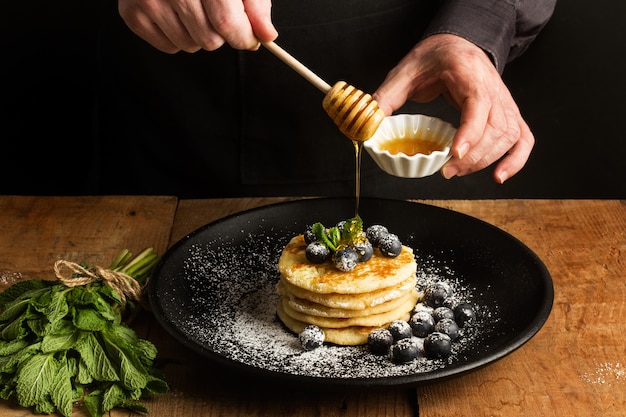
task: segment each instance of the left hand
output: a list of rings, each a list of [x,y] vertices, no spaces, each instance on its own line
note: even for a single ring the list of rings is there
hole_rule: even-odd
[[[442,95],[461,112],[460,124],[453,141],[452,150],[453,156],[442,169],[442,175],[447,178],[469,174],[485,168],[501,158],[494,171],[494,180],[502,183],[520,171],[528,159],[534,144],[534,137],[500,75],[485,52],[474,44],[458,36],[449,34],[440,34],[428,37],[416,45],[387,76],[373,95],[386,115],[390,115],[408,100],[419,102],[429,102]]]
[[[193,53],[201,49],[212,51],[219,49],[226,43],[235,49],[246,50],[257,50],[260,45],[259,40],[270,41],[276,38],[278,34],[271,20],[271,0],[118,0],[118,8],[120,15],[131,30],[137,35],[161,51],[173,54],[182,51]]]

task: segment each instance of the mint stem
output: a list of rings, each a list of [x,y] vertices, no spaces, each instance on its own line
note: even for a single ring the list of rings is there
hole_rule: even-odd
[[[144,278],[149,274],[160,258],[153,250],[152,247],[145,249],[135,257],[126,249],[120,252],[111,265],[109,269],[126,274],[136,280],[141,284],[143,284]]]
[[[108,269],[115,270],[129,261],[129,260],[132,256],[132,253],[127,249],[123,249],[118,255],[111,264]]]

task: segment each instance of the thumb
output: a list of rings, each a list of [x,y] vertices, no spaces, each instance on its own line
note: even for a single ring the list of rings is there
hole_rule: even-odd
[[[267,42],[272,41],[277,38],[278,33],[271,20],[271,0],[248,0],[244,2],[245,10],[254,33],[259,40]]]

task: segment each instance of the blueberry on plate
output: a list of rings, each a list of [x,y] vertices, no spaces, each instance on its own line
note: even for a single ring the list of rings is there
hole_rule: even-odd
[[[392,358],[394,362],[399,363],[404,363],[409,362],[417,358],[419,354],[419,348],[417,343],[415,339],[410,338],[406,338],[396,342],[396,343],[391,346]]]
[[[412,314],[414,314],[421,311],[426,311],[427,313],[432,315],[434,309],[426,304],[421,302],[419,302],[414,306],[412,310]]]
[[[402,340],[400,339],[410,338],[412,335],[412,331],[411,327],[408,322],[401,320],[394,320],[389,324],[388,329],[391,333],[395,341]]]
[[[446,318],[439,321],[435,324],[435,332],[443,333],[449,336],[452,341],[456,340],[459,336],[459,327],[453,319]]]
[[[325,338],[325,334],[323,330],[319,327],[314,325],[308,325],[299,333],[298,337],[301,344],[303,348],[307,351],[313,350],[319,348],[323,343]]]
[[[434,330],[435,323],[434,319],[431,314],[426,311],[422,310],[415,313],[410,317],[409,324],[413,333],[417,337],[424,338]]]
[[[327,246],[317,240],[308,244],[305,250],[305,255],[308,261],[312,263],[317,264],[323,263],[328,260],[331,256],[331,251]]]
[[[387,354],[394,341],[393,337],[390,331],[384,328],[379,328],[381,329],[376,329],[369,333],[368,338],[368,348],[371,353],[377,355],[382,355]]]
[[[391,257],[397,257],[401,252],[402,248],[402,244],[398,236],[392,233],[383,234],[379,239],[378,246],[381,252],[384,256]]]
[[[475,320],[476,314],[474,309],[471,304],[467,303],[462,303],[458,305],[454,308],[455,320],[460,327],[464,327],[466,324],[470,323]]]
[[[427,336],[424,340],[424,352],[427,357],[434,359],[445,358],[449,356],[451,352],[452,342],[449,336],[443,333],[437,332],[433,332]]]
[[[384,226],[380,225],[371,225],[366,230],[366,236],[368,240],[372,243],[372,245],[377,247],[379,245],[379,241],[381,236],[388,233],[388,229]]]
[[[434,308],[439,307],[443,305],[445,299],[451,296],[452,292],[449,285],[443,282],[437,282],[427,287],[424,293],[424,299],[426,304]]]
[[[346,247],[336,251],[334,257],[334,261],[336,268],[342,271],[347,272],[353,270],[356,266],[359,261],[359,256],[357,252],[354,248],[350,247]]]
[[[459,304],[459,301],[456,297],[452,296],[451,296],[443,300],[442,306],[444,306],[449,308],[452,310],[454,310],[457,305]]]
[[[449,308],[444,306],[442,306],[435,309],[434,309],[433,313],[433,317],[436,322],[437,322],[443,319],[455,319],[455,315],[452,309]]]

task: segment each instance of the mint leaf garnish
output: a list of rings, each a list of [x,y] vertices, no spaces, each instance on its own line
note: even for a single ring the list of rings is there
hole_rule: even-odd
[[[337,251],[342,246],[350,246],[356,243],[360,243],[365,239],[363,236],[363,222],[359,215],[345,221],[341,230],[337,227],[326,228],[322,223],[318,222],[312,225],[311,230],[317,239],[319,241],[328,247],[333,252]]]

